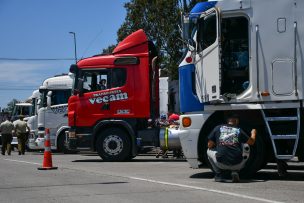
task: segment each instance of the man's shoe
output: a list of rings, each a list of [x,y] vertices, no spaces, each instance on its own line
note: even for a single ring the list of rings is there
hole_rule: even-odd
[[[216,173],[215,178],[214,176],[214,181],[217,182],[225,182],[225,180],[222,175],[221,173]]]
[[[5,153],[0,153],[3,155],[5,155]]]
[[[21,155],[21,152],[18,152],[18,155]]]
[[[288,174],[287,169],[288,165],[285,161],[281,160],[278,160],[277,163],[278,174],[280,177],[284,177]]]
[[[278,175],[281,177],[285,177],[288,173],[286,169],[284,168],[282,168],[278,167]]]
[[[236,172],[232,172],[231,175],[233,184],[234,183],[236,183],[240,182],[239,174]]]

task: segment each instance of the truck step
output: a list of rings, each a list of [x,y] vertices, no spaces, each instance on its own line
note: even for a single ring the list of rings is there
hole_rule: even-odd
[[[279,159],[285,160],[289,160],[295,157],[292,155],[277,155],[276,158]]]
[[[296,121],[299,119],[296,117],[265,117],[266,121]]]
[[[285,159],[283,160],[291,159],[295,156],[298,143],[299,139],[300,129],[300,109],[299,108],[295,109],[278,109],[275,111],[264,109],[261,110],[268,132],[270,136],[273,148],[274,154],[277,159]],[[283,129],[285,134],[279,134],[282,130]],[[282,129],[282,125],[287,127]],[[280,122],[278,127],[277,121]],[[295,127],[289,127],[293,125]],[[277,114],[280,113],[280,116]]]
[[[272,135],[272,138],[275,139],[297,139],[297,135],[295,134],[290,134],[288,135]]]

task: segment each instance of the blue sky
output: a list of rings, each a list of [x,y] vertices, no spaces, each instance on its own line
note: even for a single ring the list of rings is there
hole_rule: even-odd
[[[76,33],[77,49],[77,54],[78,58],[91,56],[99,53],[109,45],[116,44],[117,35],[117,31],[125,19],[126,12],[123,6],[127,0],[114,0],[110,1],[104,0],[0,0],[0,23],[1,27],[0,36],[0,107],[6,107],[7,103],[13,99],[24,100],[31,96],[32,92],[39,87],[46,78],[59,74],[68,72],[70,64],[74,63],[74,60],[42,61],[8,60],[1,60],[1,58],[36,59],[60,59],[74,59],[74,46],[73,35],[68,33],[71,31]]]

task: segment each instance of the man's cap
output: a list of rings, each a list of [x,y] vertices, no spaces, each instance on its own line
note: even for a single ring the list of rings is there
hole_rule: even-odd
[[[231,113],[229,114],[228,114],[226,118],[228,119],[233,118],[239,119],[240,118],[238,114],[236,113]]]
[[[172,113],[169,117],[169,120],[175,120],[175,121],[179,120],[179,115],[173,113],[173,115]]]

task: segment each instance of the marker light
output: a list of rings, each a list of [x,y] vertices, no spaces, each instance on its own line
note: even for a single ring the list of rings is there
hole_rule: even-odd
[[[191,126],[191,118],[189,117],[183,117],[182,119],[182,123],[183,127],[187,127]]]
[[[267,96],[270,96],[270,93],[267,91],[263,91],[262,93],[261,91],[261,96],[265,96],[263,97]]]
[[[191,63],[192,61],[192,57],[188,57],[185,59],[187,63]]]

